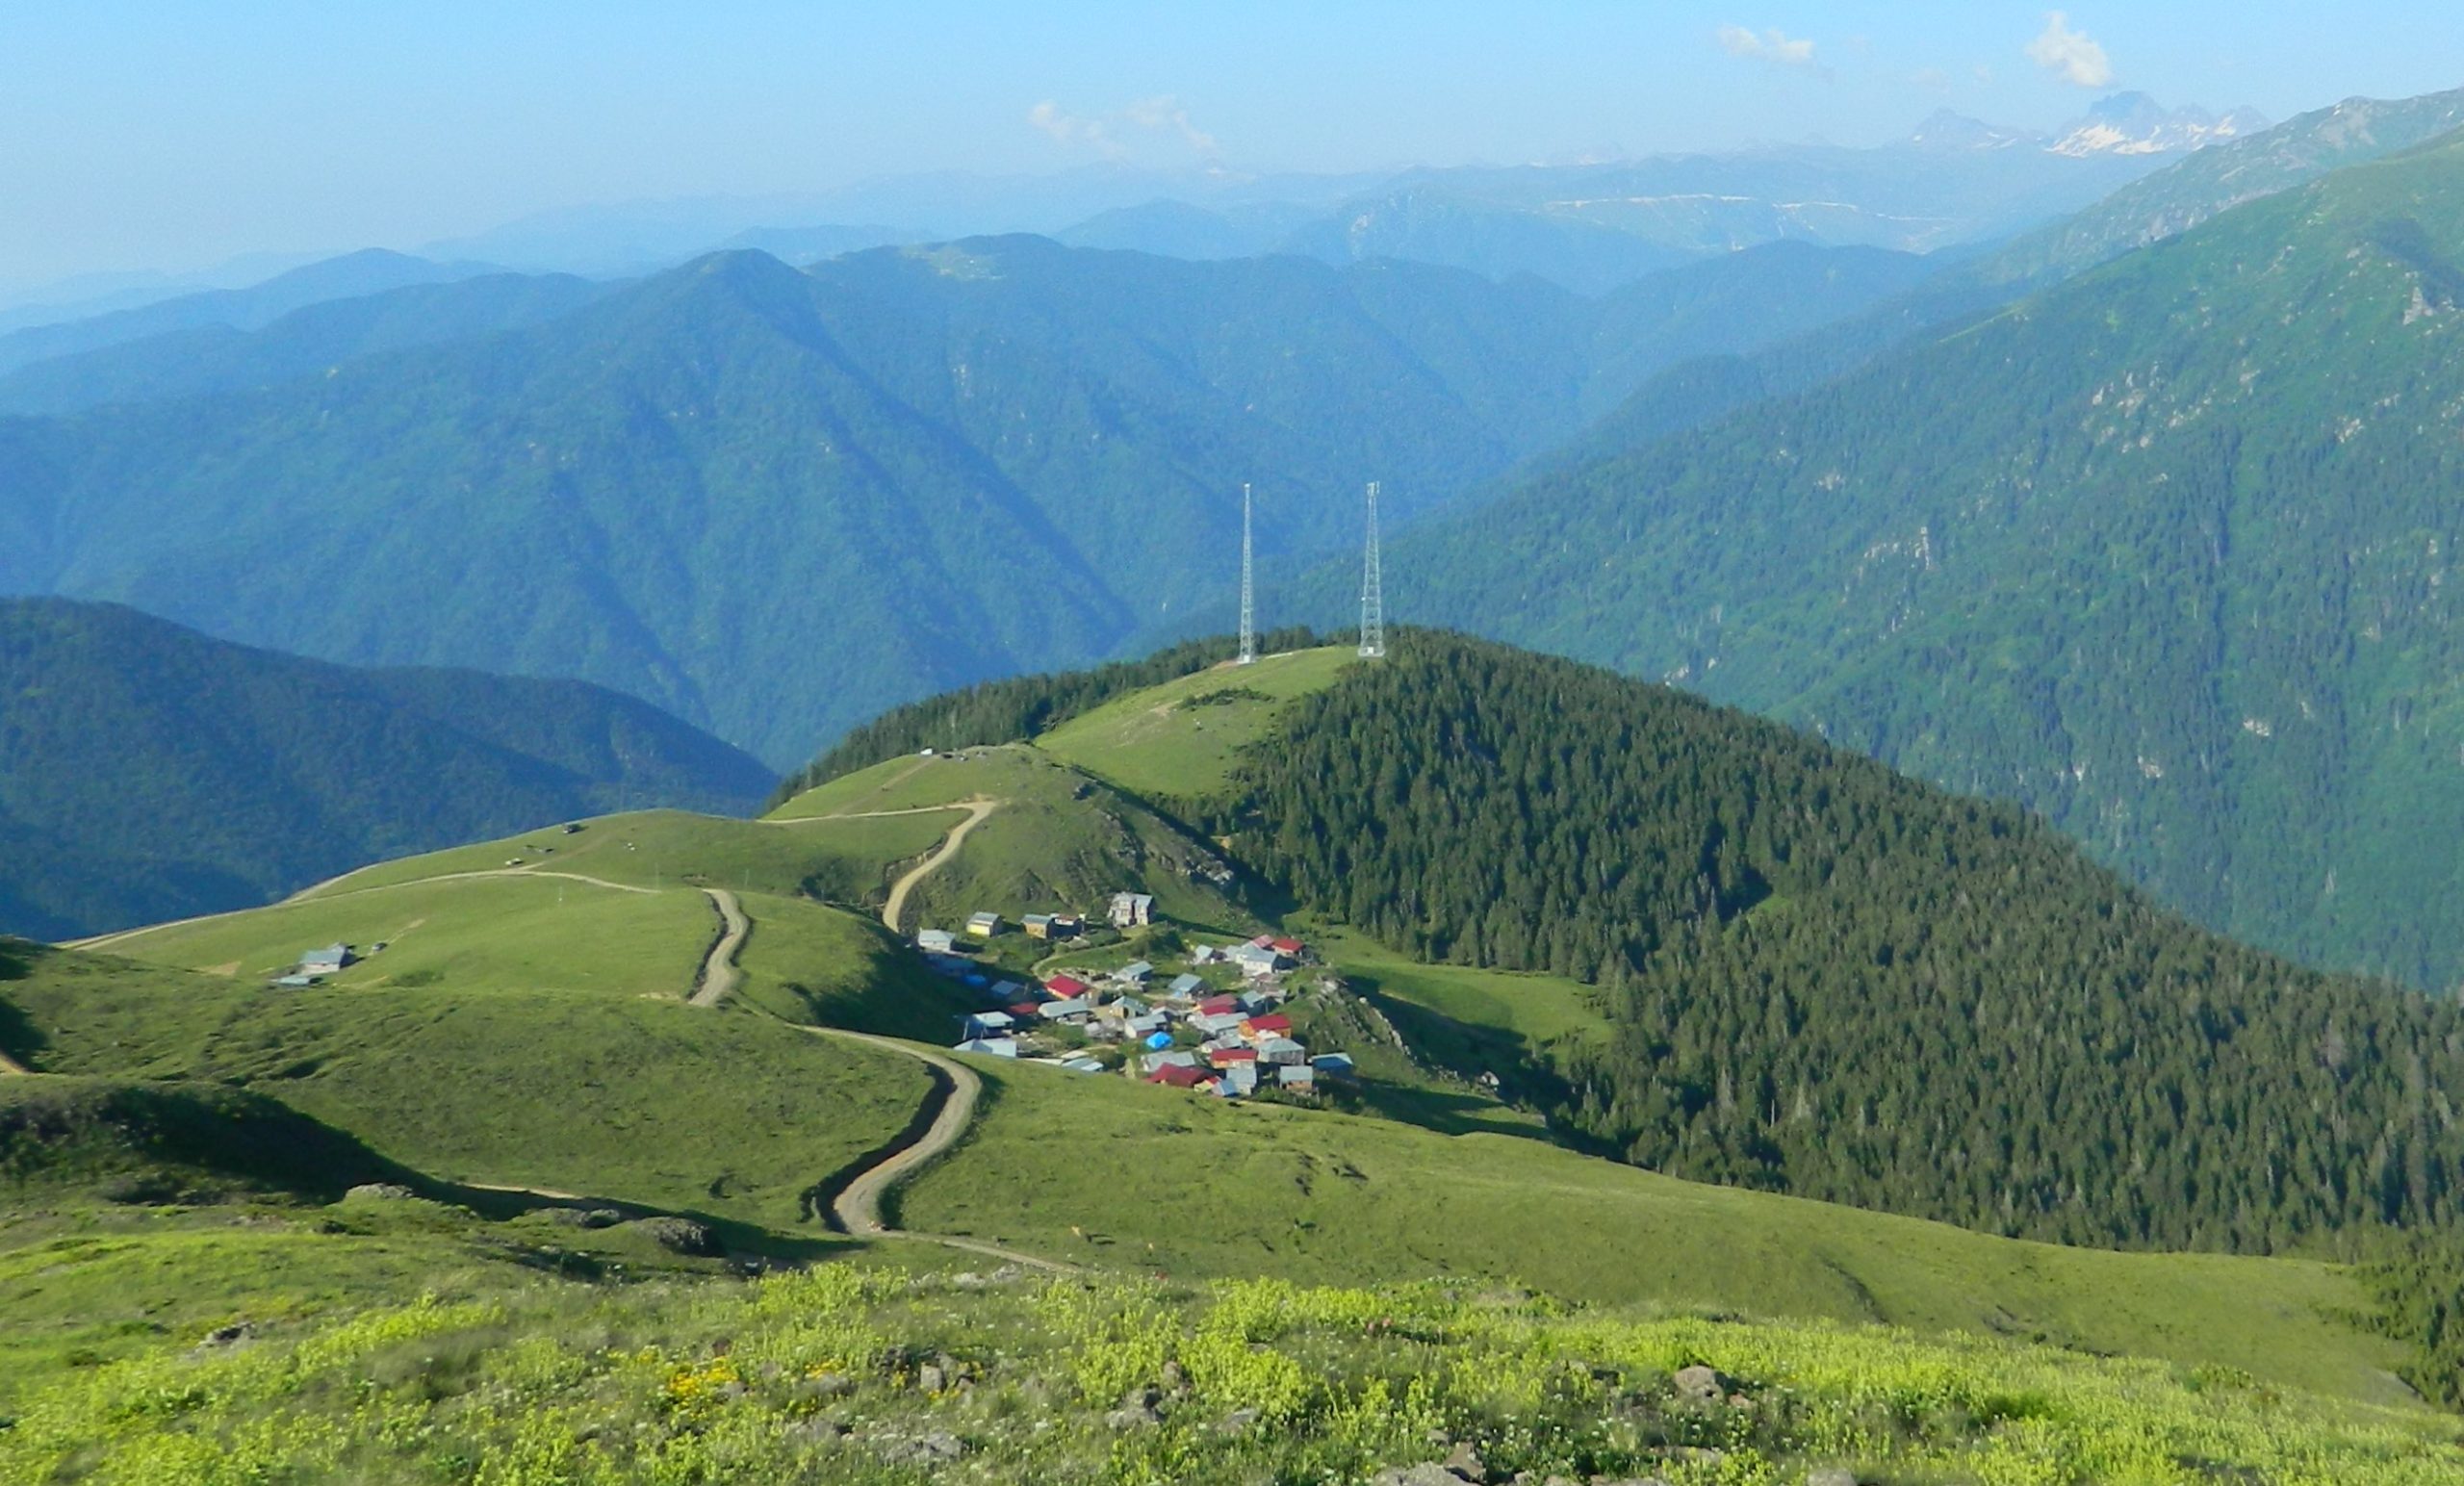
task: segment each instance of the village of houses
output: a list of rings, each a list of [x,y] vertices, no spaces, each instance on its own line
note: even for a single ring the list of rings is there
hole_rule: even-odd
[[[1270,1089],[1292,1094],[1314,1094],[1322,1082],[1348,1081],[1352,1060],[1341,1052],[1313,1053],[1296,1037],[1284,1006],[1313,956],[1300,940],[1269,935],[1227,945],[1181,944],[1176,935],[1146,939],[1179,948],[1162,966],[1142,958],[1101,971],[1084,966],[1039,975],[1011,975],[962,950],[962,940],[988,947],[1012,930],[1000,913],[974,913],[962,933],[925,928],[915,944],[936,971],[967,986],[984,1000],[984,1009],[962,1017],[958,1052],[1047,1063],[1082,1073],[1117,1072],[1152,1083],[1237,1099]],[[1018,921],[1016,933],[1058,948],[1086,936],[1088,923],[1078,915],[1029,913]],[[1153,898],[1123,891],[1112,896],[1105,926],[1128,935],[1153,924]]]

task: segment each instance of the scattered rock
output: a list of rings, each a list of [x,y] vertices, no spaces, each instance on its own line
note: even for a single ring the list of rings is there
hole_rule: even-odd
[[[1124,1398],[1119,1407],[1106,1416],[1106,1425],[1116,1430],[1152,1426],[1162,1422],[1162,1414],[1157,1406],[1161,1400],[1161,1390],[1152,1384],[1132,1390]]]
[[[936,1431],[912,1436],[875,1437],[870,1441],[877,1454],[886,1463],[933,1466],[954,1462],[966,1453],[967,1446],[955,1435],[944,1431]]]
[[[800,1421],[788,1426],[785,1432],[792,1440],[815,1446],[834,1446],[849,1433],[846,1425],[836,1421],[817,1416]]]
[[[800,1397],[814,1399],[831,1399],[848,1396],[856,1392],[857,1384],[854,1379],[835,1372],[825,1372],[805,1377],[796,1386],[794,1392]]]
[[[1245,1432],[1255,1424],[1260,1417],[1260,1413],[1256,1408],[1237,1408],[1217,1423],[1216,1432],[1228,1435],[1237,1435]]]
[[[238,1321],[218,1328],[207,1334],[198,1345],[197,1350],[202,1351],[232,1347],[253,1339],[257,1333],[253,1322]]]
[[[1855,1473],[1845,1468],[1832,1467],[1816,1469],[1806,1476],[1806,1486],[1859,1486]]]
[[[346,1193],[346,1199],[397,1200],[413,1198],[417,1195],[409,1187],[394,1183],[369,1183],[350,1187]]]
[[[1437,1464],[1425,1463],[1409,1467],[1386,1469],[1371,1478],[1371,1486],[1461,1486],[1461,1478]]]
[[[1179,1394],[1187,1391],[1186,1375],[1180,1364],[1175,1360],[1168,1360],[1164,1363],[1161,1371],[1162,1385],[1168,1393]]]
[[[1711,1408],[1721,1406],[1736,1388],[1736,1381],[1707,1366],[1696,1365],[1677,1371],[1672,1379],[1678,1402],[1682,1405],[1695,1408]]]
[[[916,1386],[928,1395],[937,1395],[945,1391],[948,1385],[948,1375],[942,1367],[937,1364],[926,1364],[916,1373]]]
[[[641,1220],[638,1228],[662,1247],[680,1255],[699,1257],[715,1257],[724,1251],[708,1224],[691,1219],[674,1217],[660,1217]]]
[[[1476,1448],[1468,1442],[1458,1443],[1442,1463],[1444,1469],[1465,1481],[1484,1484],[1488,1479],[1487,1470]]]
[[[594,1230],[614,1226],[624,1220],[623,1213],[607,1208],[580,1208],[552,1206],[538,1210],[545,1218],[557,1224]]]

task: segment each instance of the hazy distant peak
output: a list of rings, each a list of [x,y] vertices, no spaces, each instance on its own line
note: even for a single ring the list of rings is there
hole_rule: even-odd
[[[2054,153],[2075,157],[2097,155],[2143,155],[2194,150],[2268,129],[2270,121],[2250,108],[2237,108],[2220,115],[2195,106],[2169,110],[2144,92],[2128,91],[2109,95],[2093,105],[2083,117],[2066,128],[2046,147]]]
[[[2039,138],[2021,130],[1993,125],[1946,108],[1938,110],[1918,126],[1906,142],[1918,148],[1945,152],[2003,149],[2037,142]]]

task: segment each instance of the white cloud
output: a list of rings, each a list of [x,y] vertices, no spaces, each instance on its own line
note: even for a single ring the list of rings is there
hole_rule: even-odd
[[[1121,111],[1121,117],[1133,126],[1153,132],[1175,134],[1194,150],[1203,155],[1217,153],[1217,140],[1194,123],[1188,111],[1171,95],[1161,95],[1134,102]]]
[[[1088,146],[1109,157],[1124,153],[1102,120],[1073,114],[1062,108],[1052,99],[1035,104],[1027,113],[1028,123],[1063,144]]]
[[[2060,74],[2065,80],[2079,87],[2092,89],[2104,87],[2112,81],[2115,69],[2105,49],[2083,32],[2069,29],[2066,13],[2060,11],[2048,12],[2046,29],[2026,48],[2026,55],[2043,68]]]
[[[1716,33],[1717,44],[1732,56],[1763,60],[1789,66],[1810,67],[1815,64],[1815,44],[1811,39],[1788,37],[1776,27],[1758,33],[1747,27],[1730,24],[1721,26]]]
[[[1052,100],[1040,101],[1027,112],[1026,122],[1065,146],[1086,149],[1114,160],[1132,155],[1134,141],[1172,140],[1200,156],[1213,157],[1218,151],[1218,141],[1194,123],[1186,108],[1168,94],[1138,100],[1107,115],[1089,115],[1072,113]]]

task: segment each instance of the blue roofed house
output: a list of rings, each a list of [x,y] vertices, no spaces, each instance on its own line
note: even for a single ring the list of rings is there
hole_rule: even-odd
[[[347,944],[337,943],[305,952],[300,958],[297,967],[300,973],[311,975],[328,975],[336,973],[354,962],[354,957]]]

